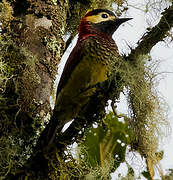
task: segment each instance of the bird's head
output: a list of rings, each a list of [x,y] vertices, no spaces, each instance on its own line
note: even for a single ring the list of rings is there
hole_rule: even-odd
[[[110,36],[114,35],[113,34],[120,25],[125,22],[133,18],[117,18],[114,13],[106,9],[94,9],[96,10],[89,11],[82,19],[79,28],[79,36],[86,36],[90,34],[105,34]]]

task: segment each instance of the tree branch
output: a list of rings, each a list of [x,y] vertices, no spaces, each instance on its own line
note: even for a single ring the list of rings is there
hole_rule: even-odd
[[[134,49],[131,52],[127,57],[124,58],[127,60],[134,61],[135,59],[137,60],[140,55],[144,55],[149,53],[154,45],[156,45],[158,42],[163,40],[166,36],[165,36],[169,30],[173,27],[173,6],[172,4],[169,8],[165,9],[165,10],[162,14],[162,16],[159,23],[144,35],[140,41],[138,41],[138,46]]]

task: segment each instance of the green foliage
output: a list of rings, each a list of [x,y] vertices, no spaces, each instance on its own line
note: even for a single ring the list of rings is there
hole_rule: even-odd
[[[53,179],[59,178],[60,179],[84,179],[88,180],[95,179],[111,179],[110,173],[115,171],[119,166],[123,162],[125,162],[126,150],[127,146],[130,145],[131,135],[132,137],[131,131],[128,127],[128,118],[124,115],[118,116],[112,112],[109,112],[103,120],[103,122],[96,127],[95,126],[85,131],[84,139],[78,143],[77,150],[75,157],[73,157],[70,149],[66,151],[66,156],[63,157],[63,159],[59,157],[58,152],[50,163],[49,168],[53,170],[49,177]],[[133,170],[129,167],[129,174],[133,174]]]
[[[148,180],[152,180],[149,172],[148,171],[144,171],[143,173],[142,171],[142,175]]]
[[[109,177],[111,172],[114,172],[117,167],[119,167],[120,163],[125,161],[125,156],[126,148],[130,143],[130,132],[128,128],[128,124],[126,116],[122,116],[121,118],[123,118],[125,122],[120,122],[118,117],[112,112],[109,112],[104,119],[104,124],[99,124],[98,127],[87,130],[84,140],[79,144],[79,154],[78,159],[79,157],[79,162],[84,166],[90,169],[90,171],[86,177],[90,177],[92,176],[96,178],[107,178]]]

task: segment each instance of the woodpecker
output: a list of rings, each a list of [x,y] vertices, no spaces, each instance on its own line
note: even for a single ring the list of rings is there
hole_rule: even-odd
[[[90,98],[94,93],[96,89],[96,85],[103,82],[108,79],[111,72],[113,66],[118,60],[119,55],[117,46],[112,38],[112,35],[121,24],[133,18],[117,18],[114,13],[106,9],[94,9],[86,14],[82,19],[80,23],[78,31],[79,31],[77,44],[76,45],[69,56],[60,79],[57,90],[55,106],[53,112],[53,114],[48,124],[41,134],[40,139],[41,145],[46,146],[51,145],[55,138],[56,132],[60,133],[64,125],[71,120],[77,116],[82,107],[84,107],[90,99]]]

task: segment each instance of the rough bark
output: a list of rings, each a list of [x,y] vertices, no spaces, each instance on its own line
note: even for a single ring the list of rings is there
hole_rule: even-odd
[[[25,153],[30,154],[33,145],[38,137],[38,133],[43,127],[43,126],[50,116],[51,112],[50,103],[50,97],[52,93],[55,78],[57,73],[58,65],[64,50],[65,44],[62,37],[65,31],[68,6],[67,1],[59,2],[57,6],[51,1],[36,1],[28,0],[22,1],[18,0],[9,2],[4,0],[1,6],[2,10],[1,14],[2,30],[0,51],[1,61],[5,64],[6,75],[8,75],[8,79],[1,91],[0,106],[0,121],[2,129],[1,132],[1,146],[6,152],[7,156],[14,141],[15,143],[16,151],[11,157],[10,161],[14,161],[14,167],[16,157],[23,158],[23,162],[27,159]],[[8,166],[9,162],[3,159],[4,163],[4,166]],[[29,147],[29,152],[26,151]]]
[[[62,38],[63,30],[65,28],[65,24],[67,13],[67,3],[62,3],[58,6],[54,6],[53,2],[36,1],[31,1],[16,1],[12,2],[13,10],[10,21],[8,22],[8,26],[2,22],[2,33],[4,41],[8,38],[9,42],[6,46],[6,52],[4,52],[3,59],[8,66],[8,70],[11,78],[8,82],[8,86],[4,92],[6,94],[6,98],[12,98],[11,94],[8,94],[9,89],[13,88],[10,93],[16,94],[17,98],[15,96],[13,103],[17,105],[16,113],[15,120],[16,118],[16,123],[19,129],[23,127],[25,131],[34,118],[39,117],[39,119],[44,119],[50,111],[50,105],[49,98],[52,93],[53,84],[57,73],[58,64],[62,55],[64,44],[65,44]],[[11,5],[4,1],[4,9]],[[13,115],[10,119],[14,119]]]

